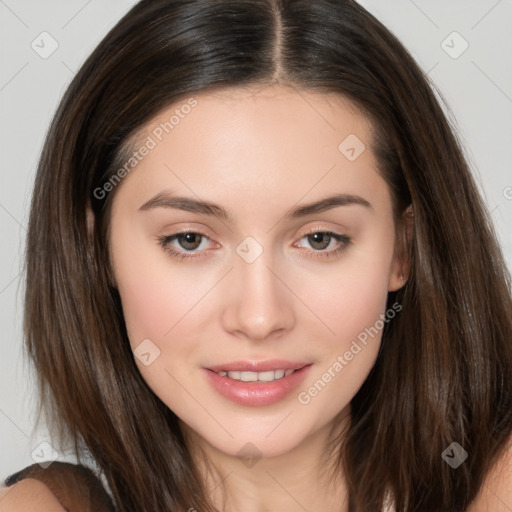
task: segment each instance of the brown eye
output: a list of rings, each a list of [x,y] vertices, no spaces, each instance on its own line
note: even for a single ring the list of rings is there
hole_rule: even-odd
[[[194,250],[198,248],[203,237],[203,236],[198,233],[188,232],[190,233],[177,234],[175,238],[179,244],[183,249],[190,250]]]
[[[306,240],[306,244],[312,248],[307,251],[314,257],[326,258],[335,256],[342,253],[345,250],[351,245],[352,241],[348,236],[335,233],[328,231],[314,231],[305,234],[300,240]]]
[[[333,237],[329,234],[324,232],[318,232],[307,235],[309,242],[314,249],[319,250],[324,250],[328,247],[330,242]]]
[[[156,238],[160,246],[173,257],[179,260],[204,256],[205,250],[208,246],[209,237],[202,233],[189,231],[166,236]]]

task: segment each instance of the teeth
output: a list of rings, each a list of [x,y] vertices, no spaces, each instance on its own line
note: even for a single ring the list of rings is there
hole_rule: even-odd
[[[226,376],[231,379],[238,380],[245,382],[254,382],[256,381],[269,382],[280,379],[287,376],[291,374],[296,370],[292,369],[278,369],[276,370],[266,371],[262,372],[242,371],[222,371],[216,372],[221,376]]]
[[[258,372],[256,375],[258,380],[261,381],[269,382],[275,380],[276,378],[280,378],[281,377],[276,377],[275,373],[277,373],[274,371],[267,371],[263,372]]]
[[[254,372],[246,371],[242,371],[244,372],[240,372],[240,380],[245,382],[256,381],[258,380],[258,373]]]
[[[275,379],[279,379],[285,376],[285,370],[279,369],[280,370],[275,370]],[[293,373],[294,370],[290,370],[290,373]]]

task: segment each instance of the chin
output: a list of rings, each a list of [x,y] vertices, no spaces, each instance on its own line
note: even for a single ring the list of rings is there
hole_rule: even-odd
[[[296,410],[289,408],[279,413],[278,418],[274,416],[259,420],[249,414],[242,419],[241,415],[236,419],[225,421],[229,434],[221,429],[202,423],[195,428],[190,423],[184,428],[188,430],[192,429],[197,442],[205,442],[215,450],[231,457],[235,457],[247,461],[246,465],[250,467],[251,463],[257,460],[283,456],[301,447],[317,430],[306,418],[299,418]]]

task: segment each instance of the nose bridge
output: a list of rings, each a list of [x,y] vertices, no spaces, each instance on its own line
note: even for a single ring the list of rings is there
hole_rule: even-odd
[[[255,340],[262,340],[270,336],[275,332],[290,329],[294,320],[292,297],[291,293],[276,275],[273,254],[271,249],[263,250],[262,246],[249,239],[244,241],[238,246],[234,261],[234,267],[230,277],[230,292],[224,316],[225,329]]]

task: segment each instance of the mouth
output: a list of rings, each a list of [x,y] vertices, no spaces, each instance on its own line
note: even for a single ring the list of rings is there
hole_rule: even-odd
[[[234,380],[246,382],[270,382],[281,379],[290,375],[296,371],[295,369],[278,369],[260,372],[248,371],[220,371],[214,372],[223,377],[227,377]]]
[[[223,377],[245,382],[270,382],[284,378],[310,364],[306,362],[295,362],[273,359],[275,360],[253,361],[236,361],[208,367],[207,369],[214,372]]]
[[[284,398],[304,380],[312,363],[286,361],[282,360],[268,360],[255,362],[241,361],[203,368],[206,372],[207,379],[216,391],[229,400],[241,405],[258,406],[274,403]]]

